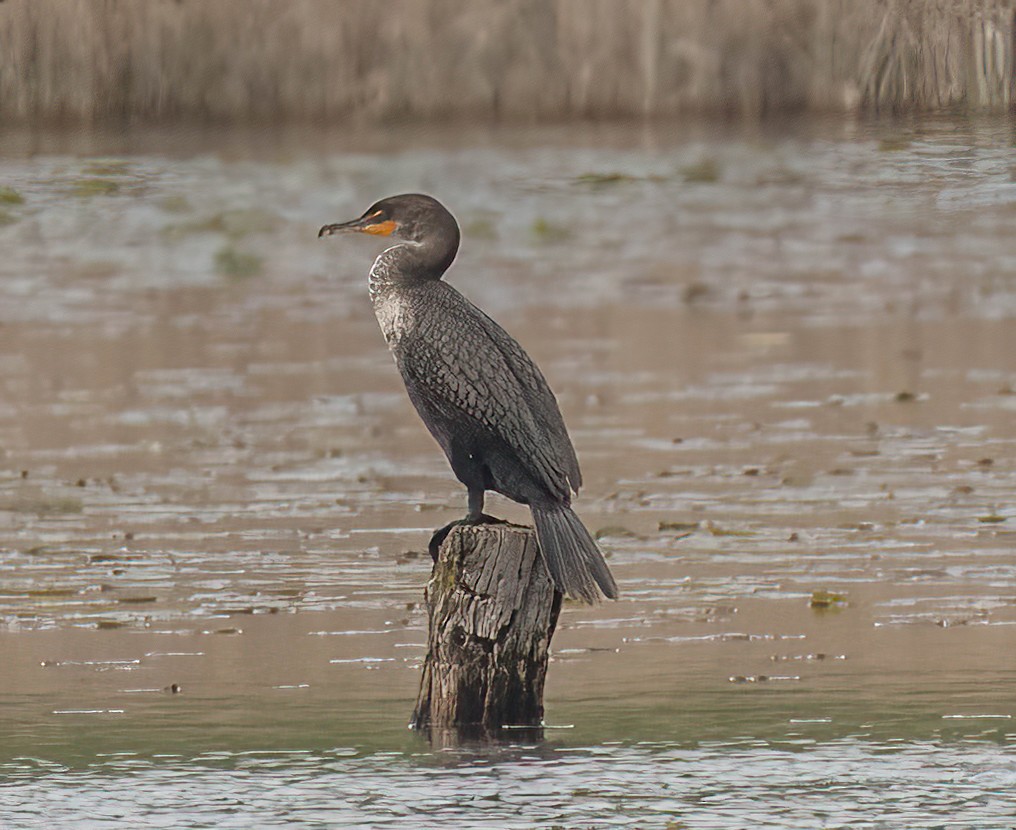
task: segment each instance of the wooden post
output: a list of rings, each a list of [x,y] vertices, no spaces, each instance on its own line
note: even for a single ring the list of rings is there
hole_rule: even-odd
[[[428,645],[417,703],[411,722],[413,728],[466,737],[493,737],[505,726],[539,728],[543,718],[543,691],[551,640],[560,610],[562,596],[556,591],[539,551],[534,529],[507,524],[455,526],[442,545],[425,593],[429,619]]]

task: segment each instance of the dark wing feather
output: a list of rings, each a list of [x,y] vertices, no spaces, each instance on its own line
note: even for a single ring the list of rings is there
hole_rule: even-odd
[[[508,445],[534,478],[553,496],[567,499],[570,489],[577,490],[582,483],[578,463],[556,400],[538,367],[510,335],[450,286],[440,281],[420,286],[410,305],[414,319],[413,333],[393,346],[394,355],[416,405],[422,404],[448,421],[466,421]]]
[[[565,472],[572,490],[577,492],[582,483],[578,461],[556,399],[540,370],[516,340],[509,335],[493,320],[477,308],[478,321],[491,339],[497,346],[522,390],[533,417],[542,433],[548,437],[548,445],[554,449],[554,460]]]

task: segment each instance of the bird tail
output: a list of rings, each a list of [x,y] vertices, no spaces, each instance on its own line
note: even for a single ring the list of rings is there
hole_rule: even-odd
[[[566,505],[553,504],[549,505],[530,505],[535,524],[540,548],[549,571],[558,589],[568,595],[591,604],[598,599],[597,586],[607,598],[618,598],[618,589],[599,548],[576,514]]]

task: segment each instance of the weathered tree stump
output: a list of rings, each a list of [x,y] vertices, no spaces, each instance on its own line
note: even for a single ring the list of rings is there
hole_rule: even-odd
[[[411,724],[412,728],[456,732],[463,737],[494,736],[504,727],[541,727],[543,716],[543,695],[550,643],[561,607],[561,596],[556,590],[538,549],[534,529],[507,524],[454,527],[442,545],[425,593],[429,617],[429,637],[419,694]]]

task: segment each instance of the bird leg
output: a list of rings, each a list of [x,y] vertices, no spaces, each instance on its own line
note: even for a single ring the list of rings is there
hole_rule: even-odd
[[[463,524],[473,525],[486,524],[502,524],[507,523],[506,520],[496,518],[487,514],[483,513],[485,494],[484,489],[470,489],[468,493],[468,512],[466,517],[458,523]]]
[[[429,543],[429,552],[434,562],[436,562],[440,548],[452,529],[457,526],[470,526],[486,524],[507,524],[507,521],[483,513],[485,491],[481,489],[468,489],[468,511],[466,516],[462,519],[454,521],[435,531]]]

